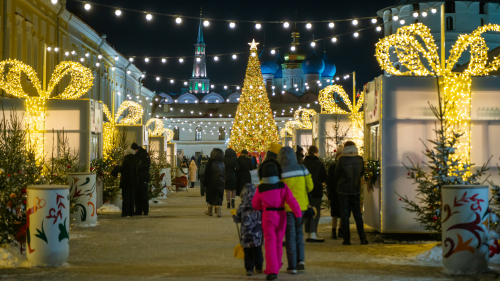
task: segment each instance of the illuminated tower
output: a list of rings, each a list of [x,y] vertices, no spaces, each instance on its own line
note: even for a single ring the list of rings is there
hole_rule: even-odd
[[[195,55],[193,67],[192,76],[189,80],[189,88],[191,93],[209,93],[209,83],[210,81],[207,77],[206,64],[206,60],[205,56],[206,52],[206,47],[203,38],[202,22],[200,18],[200,21],[197,42],[195,45]]]

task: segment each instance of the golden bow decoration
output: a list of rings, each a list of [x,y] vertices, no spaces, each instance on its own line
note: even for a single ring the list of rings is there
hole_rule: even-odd
[[[93,76],[91,70],[76,62],[72,62],[64,61],[57,65],[50,80],[46,90],[43,89],[36,72],[32,67],[18,60],[5,60],[0,62],[0,89],[4,90],[8,95],[26,99],[26,116],[25,123],[31,139],[30,143],[35,149],[38,161],[43,158],[44,144],[45,106],[46,100],[49,99],[52,93],[63,77],[69,74],[71,78],[69,84],[62,93],[54,98],[69,99],[77,99],[86,93],[93,85]],[[21,77],[24,72],[37,92],[37,97],[31,96],[25,92],[22,86]]]
[[[135,125],[142,117],[144,111],[141,105],[135,102],[131,101],[124,101],[119,107],[115,115],[115,118],[113,118],[107,106],[103,103],[103,111],[105,115],[109,121],[103,124],[103,150],[104,158],[106,158],[111,154],[116,138],[117,133],[116,124],[120,124]],[[120,118],[124,112],[124,111],[128,109],[128,113],[125,117],[120,120]]]
[[[350,114],[350,126],[352,134],[352,140],[358,148],[360,154],[363,155],[364,137],[364,113],[360,109],[363,104],[364,100],[364,94],[365,93],[361,92],[357,101],[351,102],[348,96],[342,86],[338,85],[330,85],[325,88],[321,90],[318,98],[323,110],[324,110],[331,114]],[[338,106],[335,100],[334,93],[338,93],[341,97],[344,103],[348,108],[350,112],[348,112]]]
[[[152,118],[146,123],[146,127],[147,127],[153,123],[155,124],[154,129],[153,131],[149,130],[149,128],[148,127],[149,135],[149,136],[154,137],[163,136],[165,133],[166,139],[167,137],[167,142],[169,142],[173,139],[174,133],[173,131],[167,128],[164,128],[164,124],[163,121],[157,118]]]
[[[496,57],[489,64],[487,55],[488,49],[482,34],[489,31],[500,32],[500,25],[494,24],[489,24],[478,28],[470,34],[461,35],[452,47],[448,58],[444,66],[440,62],[435,42],[429,28],[421,23],[417,23],[399,28],[397,33],[381,39],[376,45],[376,58],[382,68],[390,74],[397,75],[405,75],[426,76],[431,75],[440,76],[440,84],[443,88],[444,98],[453,102],[454,107],[449,110],[446,117],[452,124],[451,128],[456,127],[464,134],[457,149],[456,156],[465,155],[462,162],[468,163],[470,158],[470,131],[471,77],[486,75],[490,72],[498,69],[500,65],[500,58]],[[451,72],[462,55],[469,47],[471,58],[466,70],[461,72]],[[403,72],[395,68],[390,60],[391,48],[394,48],[400,63],[409,70]],[[425,58],[431,69],[427,69],[420,58]]]
[[[294,112],[294,120],[286,122],[285,124],[285,128],[281,129],[280,134],[282,138],[288,135],[291,136],[293,132],[293,128],[302,129],[312,129],[312,124],[310,118],[312,116],[316,115],[317,113],[314,109],[310,109],[300,108]]]

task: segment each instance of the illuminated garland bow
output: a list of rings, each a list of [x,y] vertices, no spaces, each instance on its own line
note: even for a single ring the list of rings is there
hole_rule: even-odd
[[[155,124],[154,129],[152,132],[148,127],[149,136],[152,137],[156,137],[165,135],[167,139],[167,142],[169,142],[173,139],[173,135],[174,135],[173,131],[167,128],[164,128],[164,122],[157,118],[152,118],[146,123],[146,127],[147,127],[153,123]]]
[[[363,155],[364,137],[364,113],[360,109],[363,104],[364,100],[364,94],[363,92],[359,94],[358,101],[354,101],[354,107],[345,91],[341,86],[337,85],[330,85],[325,88],[321,90],[318,98],[320,104],[324,110],[331,114],[350,114],[350,126],[352,133],[352,140],[358,148],[360,154]],[[337,104],[334,97],[334,93],[338,93],[341,97],[343,102],[348,107],[350,112],[348,112],[340,108]]]
[[[294,120],[285,123],[285,127],[280,131],[280,135],[282,138],[288,135],[291,136],[293,132],[293,128],[302,129],[312,129],[312,124],[310,118],[310,117],[315,115],[318,113],[314,110],[312,109],[308,109],[303,108],[296,110],[294,113]]]
[[[425,76],[432,75],[441,76],[440,82],[443,86],[444,98],[454,103],[454,108],[448,112],[446,117],[452,124],[451,128],[456,127],[464,134],[457,149],[456,156],[466,155],[461,162],[468,163],[470,158],[470,133],[471,77],[486,75],[490,72],[498,69],[500,65],[500,58],[496,57],[489,65],[487,54],[488,49],[482,34],[489,31],[500,32],[500,25],[492,24],[479,27],[469,35],[461,35],[451,49],[445,66],[441,65],[436,45],[428,27],[420,23],[399,28],[397,33],[381,39],[376,45],[376,58],[383,69],[393,75],[408,75]],[[462,54],[470,47],[470,62],[466,70],[461,73],[452,71]],[[390,59],[393,47],[400,63],[409,70],[402,72],[395,68]],[[421,57],[426,58],[431,70],[427,69],[421,61]],[[416,39],[417,35],[421,40]]]
[[[115,115],[114,120],[107,106],[103,103],[103,111],[109,122],[103,123],[103,150],[104,158],[107,158],[111,152],[113,148],[113,144],[117,134],[116,124],[120,124],[135,125],[140,119],[143,115],[144,111],[141,105],[135,102],[131,101],[124,101],[119,107]],[[123,118],[118,122],[123,113],[123,112],[128,109],[128,115]]]
[[[35,148],[37,159],[39,160],[43,158],[44,145],[45,107],[46,100],[49,99],[54,89],[65,75],[69,74],[71,79],[68,86],[55,98],[68,99],[77,99],[86,93],[93,85],[93,76],[91,70],[76,62],[62,62],[57,65],[50,80],[46,90],[43,90],[37,74],[32,67],[18,60],[5,60],[0,62],[0,89],[4,90],[8,95],[26,99],[26,111],[25,122],[27,130],[30,136],[30,145]],[[20,75],[25,74],[39,96],[36,97],[28,95],[23,89]],[[6,67],[8,67],[8,72],[6,73]]]

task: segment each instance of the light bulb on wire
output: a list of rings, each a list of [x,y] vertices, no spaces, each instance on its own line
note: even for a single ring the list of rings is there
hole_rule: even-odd
[[[337,42],[337,38],[335,37],[330,40],[334,43]]]
[[[184,59],[183,61],[183,58],[180,58],[179,61],[181,63],[183,63]]]
[[[295,46],[291,46],[290,50],[291,48],[291,51],[295,51],[296,47],[295,49]]]
[[[229,23],[230,28],[234,28],[235,26],[235,22],[230,22],[230,25]]]
[[[283,24],[284,28],[288,28],[289,27],[289,23],[288,22],[284,22]]]
[[[85,10],[87,10],[87,11],[91,9],[91,5],[87,3],[87,4],[84,5]]]
[[[393,15],[393,20],[396,21],[400,18],[396,15],[394,17]]]
[[[307,29],[311,29],[312,28],[312,24],[311,23],[307,23],[306,26]]]
[[[258,22],[255,26],[256,29],[260,29],[261,28],[261,24],[259,23]]]
[[[167,60],[164,58],[160,61],[162,61],[162,63],[166,63]]]
[[[129,61],[132,62],[134,61],[134,58],[129,58]]]
[[[376,31],[381,31],[382,30],[381,26],[378,26],[376,29]]]
[[[356,31],[353,35],[355,35],[353,36],[357,38],[359,35],[358,31],[357,33]]]
[[[273,54],[273,55],[277,52],[274,50],[275,49],[271,50],[271,54]]]
[[[370,21],[374,24],[377,23],[377,19],[375,18],[374,18]]]
[[[145,58],[145,62],[148,63],[149,62],[149,58]]]
[[[431,11],[432,13],[436,13],[437,11],[437,9],[436,8],[432,8]]]
[[[413,15],[413,17],[417,18],[418,17],[418,13],[416,12],[414,12]]]
[[[182,21],[183,20],[179,17],[177,17],[175,21],[176,21],[177,24],[180,24]]]
[[[358,20],[354,20],[353,19],[352,24],[356,26],[358,24]]]
[[[315,42],[311,42],[310,46],[311,44],[311,47],[315,47],[316,45],[316,43]]]
[[[427,16],[427,12],[422,12],[422,16],[425,17]]]
[[[328,28],[334,28],[335,24],[332,22],[330,22],[328,26],[330,27]]]
[[[115,15],[117,16],[121,16],[122,12],[122,11],[118,9],[115,11]]]
[[[235,55],[234,53],[232,56],[233,59],[236,59],[237,57],[236,53]]]
[[[146,18],[148,21],[152,20],[153,16],[151,14],[147,14],[146,17]]]
[[[203,23],[204,26],[207,27],[211,24],[210,23],[208,20],[205,20]]]
[[[400,20],[400,24],[403,25],[405,24],[405,20]]]
[[[218,56],[214,56],[214,61],[218,61],[219,57],[218,59]]]

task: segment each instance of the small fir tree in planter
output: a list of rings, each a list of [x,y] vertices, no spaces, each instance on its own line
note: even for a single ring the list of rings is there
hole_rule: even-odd
[[[164,186],[162,185],[163,179],[166,175],[162,170],[170,167],[169,163],[167,162],[165,153],[159,153],[155,151],[150,151],[149,155],[159,155],[157,156],[151,156],[150,175],[151,180],[148,184],[148,194],[149,200],[151,200],[156,204],[159,202],[156,198],[162,195]]]
[[[27,195],[26,188],[31,185],[43,184],[45,180],[42,174],[43,163],[41,159],[36,160],[36,155],[35,148],[29,140],[30,136],[23,126],[24,122],[18,118],[14,111],[10,111],[10,118],[6,118],[5,113],[2,106],[3,116],[3,120],[0,121],[0,229],[0,244],[23,243],[26,241],[26,211]]]
[[[403,163],[407,169],[409,178],[413,180],[416,185],[417,197],[418,201],[416,202],[406,196],[400,196],[400,201],[405,203],[404,209],[416,215],[416,220],[427,230],[435,234],[437,239],[441,240],[442,229],[441,226],[441,187],[445,185],[479,185],[479,179],[488,170],[487,163],[474,173],[469,172],[472,164],[468,163],[461,164],[462,157],[455,155],[455,150],[463,133],[453,131],[452,125],[446,117],[448,112],[453,109],[454,104],[442,98],[438,90],[439,108],[428,103],[436,119],[438,124],[434,130],[436,137],[434,140],[428,140],[433,146],[429,147],[422,141],[426,150],[422,153],[428,158],[428,162],[421,162],[428,168],[424,170],[417,162],[416,164],[409,158],[411,165],[407,166]]]

